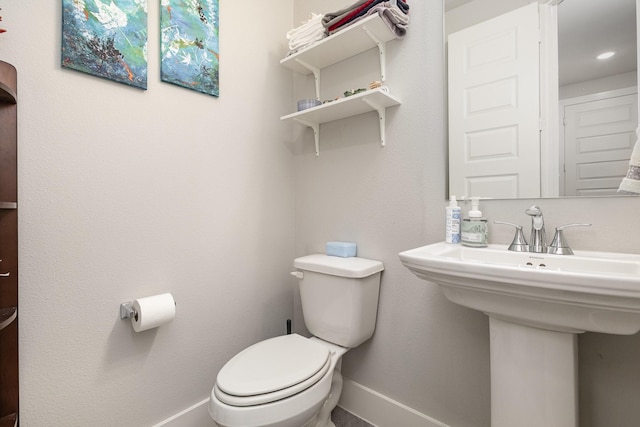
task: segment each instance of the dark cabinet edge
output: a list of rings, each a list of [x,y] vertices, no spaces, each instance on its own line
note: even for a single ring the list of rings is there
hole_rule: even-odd
[[[17,355],[11,349],[18,347],[17,335],[18,313],[17,300],[14,307],[0,307],[0,333],[3,337],[3,347],[0,351],[0,369],[4,375],[0,382],[0,388],[2,392],[2,409],[0,413],[0,427],[15,427],[19,425],[18,412],[19,401],[18,364]],[[8,130],[0,143],[2,150],[14,151],[17,143],[16,109],[17,103],[17,70],[12,64],[0,60],[0,108],[2,112],[2,120],[1,127]],[[12,192],[2,183],[3,189],[3,196],[0,200],[0,214],[4,223],[6,219],[11,231],[17,224],[17,201],[14,188]],[[0,289],[4,298],[6,290],[10,296],[17,292],[17,279],[15,272],[11,272],[11,278],[5,279],[8,275],[3,268],[0,272]],[[2,256],[18,256],[15,252],[17,248],[17,236],[13,236],[7,241],[9,253]],[[16,165],[6,162],[3,155],[3,167],[9,165],[15,174]],[[10,347],[4,348],[5,339],[11,340]],[[7,249],[5,242],[1,242],[3,250]],[[5,382],[5,376],[7,372],[12,374],[7,377]]]

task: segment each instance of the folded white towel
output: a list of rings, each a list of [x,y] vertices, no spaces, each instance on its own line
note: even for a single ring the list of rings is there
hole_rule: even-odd
[[[323,31],[318,32],[291,39],[289,42],[289,48],[292,50],[298,50],[304,47],[322,39],[326,37],[326,33]]]
[[[286,36],[291,50],[295,50],[305,46],[326,37],[326,31],[322,24],[323,15],[314,13],[313,12],[308,21],[304,22],[302,25],[287,32]]]

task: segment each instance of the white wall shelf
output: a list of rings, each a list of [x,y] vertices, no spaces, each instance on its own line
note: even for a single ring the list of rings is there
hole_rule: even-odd
[[[380,79],[383,83],[386,78],[386,43],[398,37],[377,13],[338,31],[327,37],[281,60],[281,65],[298,73],[305,75],[313,73],[315,80],[316,99],[320,99],[320,78],[321,70],[358,54],[377,47],[380,55]],[[386,108],[401,103],[399,99],[389,94],[388,87],[368,90],[360,93],[323,104],[319,106],[282,116],[280,120],[291,120],[313,129],[314,135],[316,156],[319,156],[319,128],[320,124],[365,113],[374,111],[378,113],[379,121],[381,146],[385,146],[386,120]]]
[[[378,14],[374,14],[323,39],[281,60],[281,65],[303,75],[314,74],[316,86],[316,97],[320,100],[320,70],[373,48],[378,47],[380,55],[380,74],[382,83],[386,78],[386,42],[397,38],[395,34],[383,21]]]
[[[308,109],[287,115],[281,117],[281,120],[292,120],[304,125],[312,128],[314,132],[316,155],[319,155],[319,125],[325,123],[369,112],[376,111],[379,117],[381,146],[385,146],[385,134],[386,108],[397,105],[401,103],[399,99],[391,95],[381,88],[377,88],[326,103],[319,106]]]

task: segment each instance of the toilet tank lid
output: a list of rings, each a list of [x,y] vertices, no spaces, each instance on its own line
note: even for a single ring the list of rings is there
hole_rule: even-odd
[[[304,271],[309,271],[326,274],[350,278],[363,278],[384,270],[384,266],[382,262],[358,257],[350,257],[344,258],[342,257],[330,256],[323,254],[314,254],[297,258],[294,261],[294,267]]]

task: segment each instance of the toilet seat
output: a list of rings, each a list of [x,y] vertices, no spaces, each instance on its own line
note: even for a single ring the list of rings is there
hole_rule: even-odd
[[[215,396],[222,402],[234,406],[253,406],[276,401],[295,395],[317,383],[329,371],[331,356],[329,349],[321,344],[296,334],[291,334],[265,340],[249,347],[236,355],[219,372],[214,389]]]

